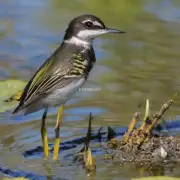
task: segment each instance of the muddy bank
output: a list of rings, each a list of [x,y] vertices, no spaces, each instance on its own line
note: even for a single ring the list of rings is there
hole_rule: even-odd
[[[159,121],[167,110],[168,110],[173,103],[172,99],[162,105],[159,111],[155,114],[151,116],[149,114],[149,100],[146,101],[145,117],[143,123],[136,129],[135,126],[137,121],[140,117],[140,113],[135,113],[130,123],[128,130],[125,134],[122,140],[111,139],[107,144],[105,148],[107,152],[106,160],[112,160],[113,163],[118,164],[130,163],[131,162],[143,165],[146,164],[166,164],[170,162],[180,163],[180,137],[174,136],[159,136],[153,132],[155,128],[156,130],[157,125],[161,125]]]
[[[180,137],[159,137],[153,136],[147,141],[149,142],[143,143],[139,148],[138,145],[125,144],[124,141],[118,141],[114,139],[113,139],[109,142],[108,143],[106,148],[107,152],[108,152],[106,158],[105,156],[105,160],[112,160],[113,163],[118,164],[122,164],[126,163],[133,162],[140,164],[158,164],[172,162],[180,163]]]

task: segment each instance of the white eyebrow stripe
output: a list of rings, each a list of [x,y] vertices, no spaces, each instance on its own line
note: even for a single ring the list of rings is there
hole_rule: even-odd
[[[98,21],[94,21],[93,23],[96,27],[97,26],[103,27],[102,24],[101,25]]]
[[[91,20],[89,19],[81,22],[84,23],[85,23],[89,21],[91,22]]]

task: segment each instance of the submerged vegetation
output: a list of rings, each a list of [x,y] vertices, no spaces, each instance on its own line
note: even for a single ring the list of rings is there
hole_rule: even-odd
[[[163,104],[159,111],[153,115],[150,115],[149,100],[146,101],[145,115],[143,123],[139,126],[136,125],[137,121],[139,121],[140,117],[140,113],[137,112],[134,114],[129,126],[128,131],[124,134],[123,138],[119,140],[114,138],[115,133],[113,129],[109,127],[108,128],[107,143],[104,147],[107,153],[104,158],[104,161],[111,161],[112,163],[121,165],[127,163],[135,163],[140,166],[145,165],[162,165],[166,166],[169,164],[175,163],[176,164],[180,162],[180,137],[174,136],[170,136],[160,135],[157,133],[159,130],[156,125],[162,126],[160,121],[164,114],[170,107],[174,103],[173,102],[176,95],[172,96],[174,97]],[[85,168],[87,172],[95,171],[96,169],[95,161],[92,155],[91,150],[89,146],[91,137],[91,122],[93,118],[91,114],[89,116],[89,124],[87,134],[84,140],[85,145],[78,155],[78,161],[82,163],[83,167]],[[101,127],[99,131],[100,133]]]

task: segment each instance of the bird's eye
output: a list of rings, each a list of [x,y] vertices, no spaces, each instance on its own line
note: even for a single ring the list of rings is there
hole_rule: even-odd
[[[93,25],[94,24],[90,21],[88,21],[84,24],[88,27],[92,27]]]

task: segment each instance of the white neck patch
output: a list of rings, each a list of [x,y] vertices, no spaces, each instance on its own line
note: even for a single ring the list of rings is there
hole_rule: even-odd
[[[91,43],[85,40],[83,40],[74,36],[73,37],[67,40],[65,40],[65,43],[74,44],[78,46],[83,46],[87,48],[89,48],[91,44]]]

